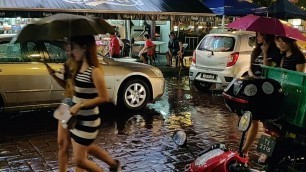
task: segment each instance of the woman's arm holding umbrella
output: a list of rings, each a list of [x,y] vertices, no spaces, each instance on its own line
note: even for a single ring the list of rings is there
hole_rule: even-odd
[[[66,80],[59,78],[55,73],[57,72],[55,70],[51,68],[48,64],[44,63],[46,66],[49,73],[52,77],[62,88],[66,88]]]
[[[261,47],[262,52],[263,56],[263,65],[270,66],[268,55],[268,50],[269,46],[265,41]]]

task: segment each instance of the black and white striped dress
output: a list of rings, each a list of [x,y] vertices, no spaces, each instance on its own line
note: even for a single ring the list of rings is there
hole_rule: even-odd
[[[87,146],[94,142],[94,141],[97,136],[101,121],[98,114],[99,114],[99,109],[96,105],[95,107],[83,108],[78,112],[77,119],[78,122],[74,129],[70,130],[71,137],[73,138],[75,142],[79,143],[79,144]],[[78,72],[75,78],[75,93],[73,97],[73,103],[76,103],[83,102],[89,99],[92,99],[98,96],[97,91],[94,85],[92,78],[92,71],[94,68],[94,66],[90,66],[86,71],[82,72]]]

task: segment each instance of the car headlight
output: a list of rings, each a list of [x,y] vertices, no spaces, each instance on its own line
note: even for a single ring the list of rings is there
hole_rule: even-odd
[[[163,77],[163,73],[160,71],[161,70],[155,67],[152,67],[151,69],[155,74],[157,77]]]
[[[213,158],[222,154],[223,152],[224,154],[224,150],[217,148],[219,149],[214,149],[208,152],[203,154],[200,156],[196,158],[195,162],[195,166],[203,166],[206,162],[212,158]]]

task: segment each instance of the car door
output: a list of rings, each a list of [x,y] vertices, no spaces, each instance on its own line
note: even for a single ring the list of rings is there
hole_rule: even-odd
[[[44,51],[46,52],[45,61],[50,67],[56,71],[56,75],[60,78],[64,79],[64,64],[67,58],[67,54],[65,52],[63,48],[63,42],[44,42]],[[50,100],[51,104],[55,104],[60,103],[63,98],[64,98],[65,92],[65,88],[61,87],[56,81],[54,78],[51,78],[51,91]]]
[[[6,109],[15,108],[26,108],[50,103],[50,87],[51,79],[43,63],[40,62],[40,59],[45,55],[38,49],[37,43],[31,42],[26,43],[6,44],[0,44],[0,90]]]
[[[101,59],[100,57],[100,63],[102,64],[102,68],[104,72],[105,83],[107,88],[108,94],[110,100],[112,101],[117,97],[114,97],[118,94],[114,94],[115,82],[116,76],[114,72],[114,66],[112,66],[109,62],[104,59]]]

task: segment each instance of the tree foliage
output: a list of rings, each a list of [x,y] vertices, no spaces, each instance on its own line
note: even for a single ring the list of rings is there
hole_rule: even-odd
[[[306,1],[304,0],[299,0],[299,2],[295,5],[306,8]]]

